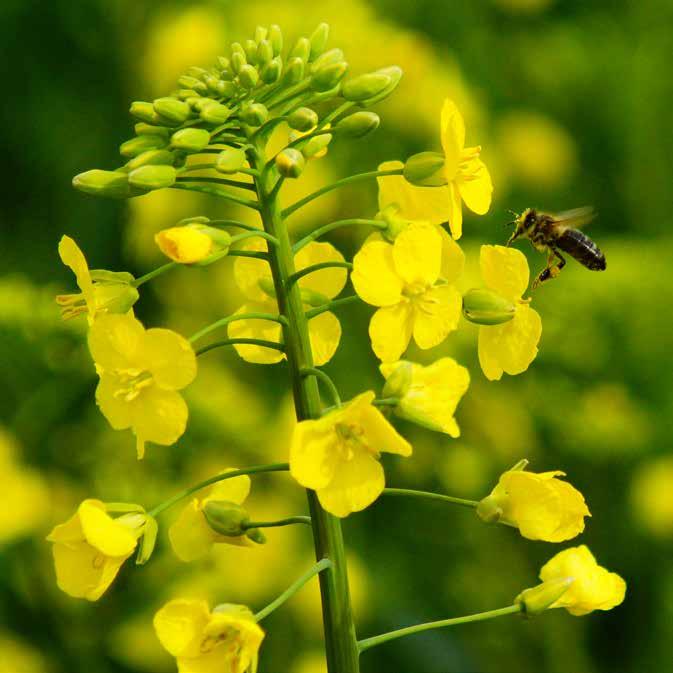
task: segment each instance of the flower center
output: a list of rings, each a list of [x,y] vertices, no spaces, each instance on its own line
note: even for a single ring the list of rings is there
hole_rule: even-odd
[[[206,654],[211,652],[216,648],[224,647],[230,654],[235,655],[241,651],[243,644],[240,631],[235,627],[231,625],[224,625],[215,630],[209,629],[209,631],[202,640],[199,649],[202,654]]]
[[[478,163],[474,164],[472,162],[480,156],[481,146],[476,146],[469,148],[464,148],[458,170],[461,180],[466,181],[470,181],[478,178],[482,167]]]
[[[130,402],[136,399],[143,390],[153,385],[154,381],[151,372],[137,368],[119,368],[111,372],[117,379],[118,386],[114,393],[114,398]]]
[[[353,423],[337,423],[335,427],[336,432],[339,439],[338,448],[340,458],[345,461],[349,461],[353,459],[357,449],[369,449],[364,440],[364,430],[360,425]]]
[[[75,294],[59,295],[56,298],[56,303],[61,307],[61,316],[63,320],[68,320],[88,311],[85,299],[82,293]]]

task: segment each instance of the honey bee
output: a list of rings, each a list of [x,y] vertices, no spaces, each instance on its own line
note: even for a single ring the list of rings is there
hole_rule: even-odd
[[[590,270],[601,271],[606,270],[606,260],[604,255],[595,243],[578,229],[595,218],[595,213],[591,207],[583,207],[556,214],[545,213],[532,208],[525,209],[521,214],[512,213],[516,219],[509,223],[517,227],[507,243],[507,247],[518,238],[528,238],[535,249],[548,254],[547,266],[537,277],[532,286],[532,290],[544,282],[559,275],[566,262],[560,251],[565,252]]]

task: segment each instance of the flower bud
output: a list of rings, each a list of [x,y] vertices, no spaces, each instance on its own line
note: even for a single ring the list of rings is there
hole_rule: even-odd
[[[447,185],[447,180],[444,170],[445,162],[445,158],[443,154],[432,152],[422,152],[413,155],[406,160],[403,171],[403,174],[406,180],[413,185],[433,187]]]
[[[245,64],[240,67],[238,74],[239,83],[246,89],[250,90],[256,86],[259,80],[259,76],[258,72],[254,66],[249,64]]]
[[[238,74],[243,66],[247,65],[247,59],[244,51],[233,51],[233,44],[232,47],[232,53],[231,64],[233,72]]]
[[[279,80],[282,72],[282,59],[280,56],[276,56],[263,66],[260,75],[262,81],[266,84],[273,84]]]
[[[178,131],[171,136],[171,143],[173,147],[187,151],[198,152],[208,146],[210,139],[210,134],[206,129],[192,128],[186,128]]]
[[[126,173],[122,172],[93,169],[77,175],[73,178],[72,183],[75,188],[83,192],[97,196],[101,196],[113,198],[127,198],[138,193],[131,190]]]
[[[481,325],[496,325],[506,323],[513,319],[516,310],[514,304],[497,293],[489,289],[481,288],[479,289],[470,289],[463,297],[463,315],[470,322]]]
[[[254,39],[257,44],[261,43],[261,41],[266,40],[269,32],[267,28],[263,26],[256,26],[255,31]]]
[[[167,150],[149,150],[137,156],[126,163],[125,168],[129,171],[131,171],[142,166],[151,165],[173,165],[174,159],[173,153]]]
[[[186,102],[170,97],[155,99],[153,106],[156,113],[169,120],[175,123],[180,124],[186,121],[191,115],[191,111],[190,107]]]
[[[243,45],[246,57],[248,63],[253,65],[257,63],[257,43],[251,39],[246,39]]]
[[[315,72],[311,80],[311,88],[319,92],[324,92],[333,89],[340,81],[348,70],[348,63],[344,61],[340,61],[323,67]]]
[[[379,94],[383,91],[390,85],[392,78],[387,74],[377,71],[378,72],[367,73],[351,79],[344,83],[342,89],[342,96],[347,100],[354,102],[360,102],[371,98]]]
[[[269,63],[274,56],[273,48],[271,44],[268,40],[264,39],[257,44],[256,51],[256,57],[257,63],[263,65]]]
[[[289,59],[297,58],[306,63],[309,59],[311,51],[311,47],[310,40],[305,37],[300,37],[297,41],[292,49],[289,54]]]
[[[160,149],[164,148],[168,143],[167,139],[158,135],[141,135],[133,138],[123,143],[120,147],[120,154],[125,157],[129,158],[133,158],[149,150]]]
[[[300,107],[290,114],[287,121],[290,128],[302,132],[307,132],[317,126],[319,119],[317,113],[312,109],[305,107]]]
[[[191,89],[200,94],[207,94],[208,89],[204,82],[194,77],[188,75],[184,75],[178,78],[178,82],[179,86],[185,89]]]
[[[215,169],[219,172],[226,174],[232,174],[236,173],[246,166],[246,156],[244,150],[231,148],[222,151],[217,157],[215,164]]]
[[[139,101],[131,102],[130,110],[129,111],[131,115],[147,123],[151,123],[154,121],[156,114],[152,103]]]
[[[217,125],[225,122],[229,118],[233,111],[228,107],[219,103],[214,102],[208,105],[203,106],[200,112],[200,117],[208,123]]]
[[[522,606],[523,613],[527,616],[531,616],[539,614],[547,609],[551,608],[568,590],[574,581],[574,577],[560,577],[544,582],[534,587],[527,589],[522,592],[515,598],[514,603]]]
[[[131,171],[128,176],[129,184],[140,189],[147,190],[152,190],[171,187],[175,183],[176,175],[176,171],[173,166],[165,165],[145,165]]]
[[[200,94],[192,89],[184,88],[176,91],[175,94],[177,98],[184,101],[188,101],[189,98],[198,97]]]
[[[369,106],[386,98],[395,90],[398,85],[403,73],[402,69],[397,66],[391,66],[376,71],[377,74],[382,74],[390,77],[390,83],[381,91],[370,98],[360,101],[360,104],[364,106]]]
[[[380,123],[380,118],[376,113],[368,111],[360,111],[350,115],[339,121],[335,128],[336,131],[346,137],[353,138],[360,138],[365,136],[377,129]]]
[[[175,262],[183,264],[192,264],[206,262],[214,254],[228,251],[231,240],[230,233],[193,221],[192,223],[163,230],[155,234],[155,241],[162,253]]]
[[[229,99],[233,97],[237,92],[237,85],[233,81],[229,81],[219,80],[217,87],[217,93],[220,97]]]
[[[314,307],[322,306],[330,301],[329,297],[321,293],[311,290],[307,288],[300,288],[300,292],[301,298],[303,303],[309,306]]]
[[[309,38],[310,50],[309,61],[314,61],[323,53],[327,43],[330,29],[328,23],[320,23]]]
[[[269,27],[269,30],[267,38],[271,44],[273,48],[274,55],[277,56],[282,52],[283,44],[283,39],[282,32],[279,26],[274,24]]]
[[[155,518],[145,513],[145,521],[143,529],[143,533],[139,543],[138,552],[136,559],[136,565],[144,565],[150,558],[155,548],[158,532],[158,524]]]
[[[208,71],[204,68],[197,66],[191,66],[187,68],[187,75],[203,81],[205,81],[206,77],[209,75]]]
[[[210,75],[205,78],[205,82],[210,92],[211,93],[216,95],[219,93],[219,89],[220,79],[214,75]]]
[[[240,114],[241,121],[250,126],[255,127],[261,126],[268,118],[268,110],[263,104],[255,103],[245,107]]]
[[[305,63],[301,58],[295,57],[290,59],[289,58],[283,77],[283,84],[288,85],[292,85],[298,83],[303,79],[305,70]]]
[[[134,130],[137,135],[157,135],[162,136],[167,138],[170,133],[170,128],[163,126],[158,126],[144,122],[139,122],[134,125]]]
[[[300,176],[304,169],[305,165],[305,159],[303,154],[294,148],[286,148],[276,155],[275,164],[280,174],[287,178],[296,178]]]
[[[334,48],[324,53],[311,64],[311,72],[315,73],[324,68],[344,61],[344,54],[342,50],[338,48]]]
[[[327,147],[332,139],[332,134],[325,133],[312,138],[300,149],[306,159],[317,158],[325,155],[327,151]]]
[[[227,501],[208,501],[203,508],[204,515],[209,526],[217,533],[229,537],[239,537],[246,534],[246,525],[250,520],[248,513],[244,508],[237,504]]]
[[[492,495],[489,495],[482,499],[479,503],[476,509],[477,515],[486,523],[497,523],[502,518],[503,512],[503,503],[500,497]]]
[[[263,532],[258,528],[252,528],[250,529],[246,529],[245,533],[246,537],[257,544],[266,544],[267,539]]]
[[[388,376],[382,392],[383,398],[402,398],[409,390],[412,383],[413,364],[408,361],[399,361],[393,372]]]

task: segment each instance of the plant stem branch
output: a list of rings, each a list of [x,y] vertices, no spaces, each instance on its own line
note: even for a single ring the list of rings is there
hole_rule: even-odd
[[[134,280],[131,285],[136,288],[162,274],[180,265],[176,262],[170,262],[163,265]]]
[[[469,508],[475,508],[479,505],[479,501],[458,498],[442,494],[432,492],[407,489],[389,488],[385,488],[382,495],[401,496],[421,498],[440,501]]]
[[[288,525],[299,524],[304,524],[311,525],[311,518],[308,516],[294,516],[278,520],[261,522],[250,521],[245,525],[245,529],[258,528],[280,527]]]
[[[297,282],[301,278],[314,272],[330,268],[343,268],[351,270],[353,267],[352,263],[344,261],[326,261],[309,266],[293,273],[285,280],[288,287]]]
[[[293,250],[295,254],[304,247],[329,232],[342,227],[362,225],[363,226],[370,226],[379,229],[385,229],[388,225],[380,220],[354,218],[350,219],[339,220],[322,226],[318,228],[298,241],[293,246]]]
[[[195,353],[198,356],[202,355],[214,349],[231,345],[255,345],[271,349],[277,350],[281,352],[285,352],[285,348],[283,344],[261,339],[251,338],[231,338],[215,342],[202,347],[196,350]]]
[[[220,189],[203,184],[196,184],[194,178],[178,178],[176,182],[170,189],[179,189],[200,192],[220,197],[232,202],[255,210],[259,210],[259,206],[257,202],[252,200],[242,198]]]
[[[341,407],[341,401],[340,396],[336,386],[330,377],[323,371],[314,367],[308,367],[300,369],[300,374],[303,376],[315,376],[324,384],[329,391],[333,402],[336,407]]]
[[[224,327],[233,322],[253,319],[264,320],[276,322],[282,325],[288,322],[284,316],[267,313],[236,313],[209,324],[191,336],[188,340],[192,343],[196,341],[211,332],[221,327]]]
[[[305,313],[307,320],[309,320],[325,312],[341,306],[349,304],[359,300],[358,295],[348,295],[348,296],[332,300],[329,302],[309,310]]]

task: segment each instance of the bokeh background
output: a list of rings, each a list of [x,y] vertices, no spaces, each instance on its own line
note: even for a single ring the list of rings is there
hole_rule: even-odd
[[[75,285],[55,253],[62,233],[76,237],[94,267],[144,273],[162,262],[151,235],[187,215],[241,215],[209,197],[168,190],[121,203],[84,197],[69,186],[74,173],[119,165],[118,144],[133,134],[128,103],[165,94],[188,65],[209,65],[229,41],[250,36],[256,24],[280,23],[288,39],[310,33],[321,20],[332,24],[331,43],[344,47],[353,73],[398,63],[407,73],[396,94],[378,107],[384,122],[373,141],[332,146],[328,158],[313,162],[299,184],[289,187],[288,201],[338,177],[425,149],[439,149],[438,114],[444,96],[454,97],[466,116],[469,143],[479,142],[495,183],[494,205],[486,217],[467,216],[463,241],[469,257],[465,288],[476,283],[478,244],[505,242],[507,211],[533,205],[554,211],[592,203],[601,215],[588,230],[607,254],[608,272],[594,275],[571,261],[561,277],[534,295],[544,326],[540,355],[526,374],[489,384],[477,367],[475,326],[466,324],[434,352],[411,354],[423,362],[449,353],[471,369],[472,385],[457,414],[464,434],[458,441],[400,424],[416,445],[413,460],[387,460],[388,484],[478,498],[486,494],[499,473],[524,456],[537,471],[562,468],[586,496],[594,515],[582,537],[603,564],[626,577],[630,589],[621,608],[579,619],[557,610],[533,621],[507,619],[416,636],[369,651],[362,658],[363,673],[488,673],[673,671],[673,426],[670,239],[673,136],[670,131],[673,4],[669,1],[487,0],[460,2],[381,0],[268,1],[4,0],[0,9],[0,37],[5,65],[0,123],[3,192],[0,225],[0,669],[5,673],[160,673],[174,670],[174,662],[159,646],[151,629],[151,616],[164,601],[178,595],[263,606],[312,563],[307,530],[272,529],[267,546],[252,549],[222,548],[205,561],[184,565],[173,557],[164,534],[175,511],[163,517],[159,550],[144,569],[127,563],[112,589],[96,605],[72,599],[57,591],[46,533],[85,497],[155,504],[195,481],[227,467],[285,459],[293,418],[284,367],[248,365],[223,348],[204,357],[198,379],[186,392],[192,416],[186,436],[174,448],[149,447],[147,459],[137,463],[131,434],[112,432],[92,401],[96,378],[85,345],[83,322],[62,323],[52,297]],[[396,498],[382,500],[344,523],[359,634],[370,635],[412,623],[503,606],[535,580],[539,566],[563,546],[525,541],[509,528],[485,526],[467,510]],[[181,269],[146,286],[136,312],[149,325],[166,325],[187,334],[235,309],[241,299],[232,283],[231,260],[213,269]],[[269,619],[260,670],[267,673],[322,673],[318,587],[310,586]],[[365,335],[370,308],[341,310],[344,333],[340,350],[327,369],[347,396],[382,383]],[[374,184],[333,192],[294,218],[296,232],[345,216],[373,216],[377,204]],[[258,520],[305,512],[304,496],[285,474],[254,479],[251,511]],[[352,254],[360,234],[345,233],[331,240]],[[535,270],[544,261],[522,244]]]

